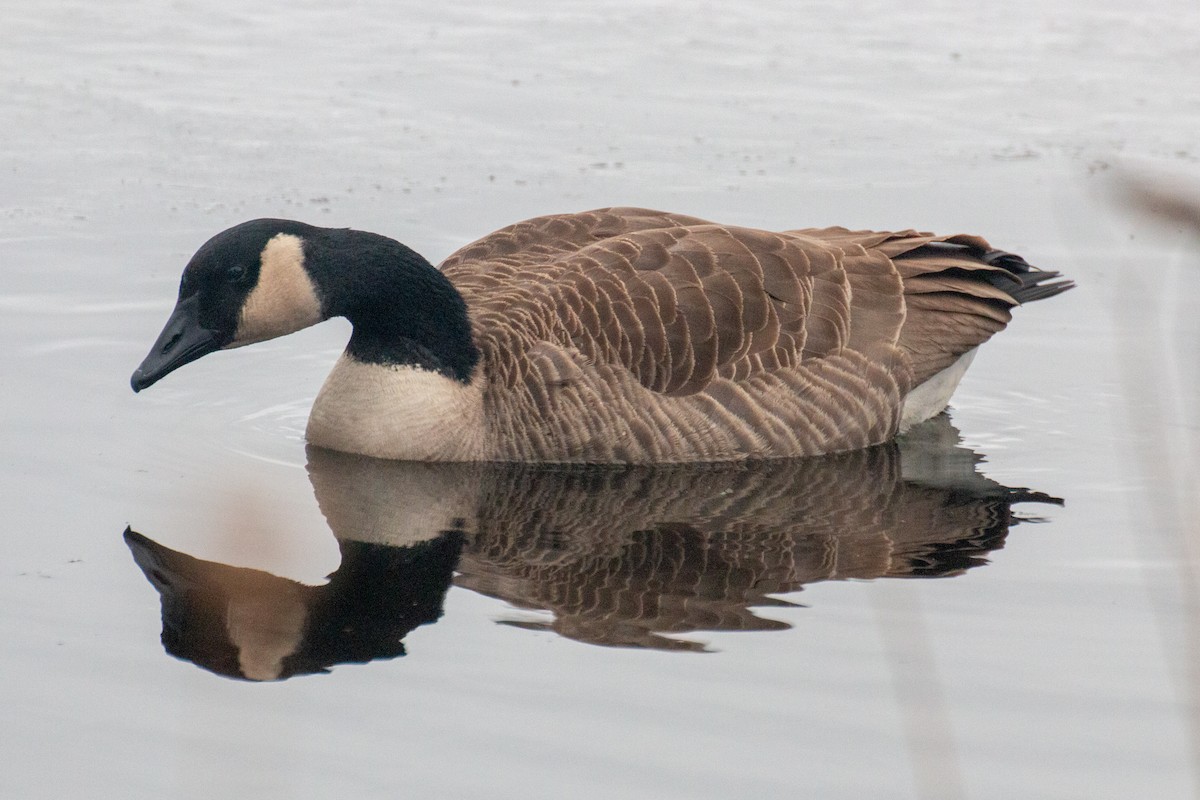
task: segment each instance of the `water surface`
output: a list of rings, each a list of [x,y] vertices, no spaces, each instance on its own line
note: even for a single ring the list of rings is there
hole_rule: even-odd
[[[1023,0],[990,10],[931,0],[915,3],[648,3],[266,4],[248,10],[220,0],[170,5],[135,2],[5,4],[0,215],[0,377],[6,534],[0,541],[3,797],[606,797],[1196,797],[1196,526],[1197,255],[1192,235],[1112,206],[1106,187],[1117,169],[1198,179],[1200,9],[1181,0],[1053,6]],[[975,232],[1079,281],[1078,290],[1019,311],[1011,328],[982,350],[951,410],[963,446],[936,435],[925,451],[950,457],[949,475],[892,448],[794,472],[567,475],[503,472],[466,481],[368,464],[319,465],[301,440],[308,406],[348,334],[336,321],[279,341],[202,359],[135,398],[126,382],[169,313],[182,264],[211,233],[253,216],[282,216],[389,233],[436,261],[469,240],[526,215],[628,203],[777,228],[830,224]],[[1026,487],[1066,503],[1017,503],[1013,526],[1004,487]]]

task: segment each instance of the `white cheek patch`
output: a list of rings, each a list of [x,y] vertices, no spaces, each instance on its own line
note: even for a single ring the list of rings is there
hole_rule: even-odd
[[[311,279],[304,268],[304,255],[301,239],[294,235],[280,233],[272,238],[263,249],[258,282],[243,304],[235,337],[228,347],[235,347],[273,338],[305,328],[323,320],[320,303]]]

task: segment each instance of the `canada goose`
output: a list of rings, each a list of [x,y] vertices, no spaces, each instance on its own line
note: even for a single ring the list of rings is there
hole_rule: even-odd
[[[875,445],[942,411],[978,346],[1007,325],[1012,306],[1061,293],[1073,285],[975,237],[820,229],[773,232],[711,223],[688,216],[630,207],[538,217],[501,229],[453,253],[438,269],[400,242],[372,233],[273,219],[252,220],[219,233],[200,248],[184,270],[176,306],[157,342],[130,381],[136,392],[209,352],[273,338],[339,315],[354,325],[350,341],[314,402],[306,431],[310,443],[338,450],[400,460],[638,463],[695,462],[817,455]]]

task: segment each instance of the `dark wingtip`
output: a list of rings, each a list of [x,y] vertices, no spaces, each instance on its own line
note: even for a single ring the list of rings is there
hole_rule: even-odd
[[[1043,283],[1037,282],[1019,289],[1011,294],[1022,304],[1052,297],[1076,287],[1075,281],[1067,279],[1050,283]],[[1047,280],[1059,274],[1051,273],[1044,277],[1039,280]]]
[[[1017,302],[1022,304],[1052,297],[1075,287],[1075,282],[1069,279],[1055,280],[1061,277],[1061,273],[1057,271],[1039,269],[1031,265],[1021,256],[1001,250],[991,250],[982,254],[981,260],[988,265],[1005,269],[1019,285],[1013,288],[1003,287]]]
[[[942,253],[950,253],[977,259],[988,266],[996,269],[988,271],[966,271],[971,279],[985,282],[1005,292],[1018,304],[1022,304],[1052,297],[1075,287],[1074,280],[1061,279],[1061,272],[1039,269],[1017,254],[997,249],[983,250],[970,244],[955,242],[935,241],[901,254],[898,258],[912,258]],[[946,273],[965,272],[951,267]]]

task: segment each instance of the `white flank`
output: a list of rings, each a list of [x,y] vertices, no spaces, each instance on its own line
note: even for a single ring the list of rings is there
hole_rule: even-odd
[[[972,361],[978,349],[973,348],[962,355],[951,365],[915,388],[905,397],[899,431],[904,432],[913,425],[929,419],[942,412],[947,406],[951,397]]]
[[[273,338],[297,331],[322,321],[321,305],[311,279],[304,268],[304,257],[301,239],[295,235],[278,234],[269,241],[260,256],[260,272],[257,284],[243,303],[235,338],[227,347],[236,347]]]
[[[466,385],[435,372],[414,367],[395,367],[363,363],[343,354],[328,377],[316,399],[308,421],[307,438],[314,445],[381,458],[420,461],[470,461],[485,459],[482,390],[478,379]]]

